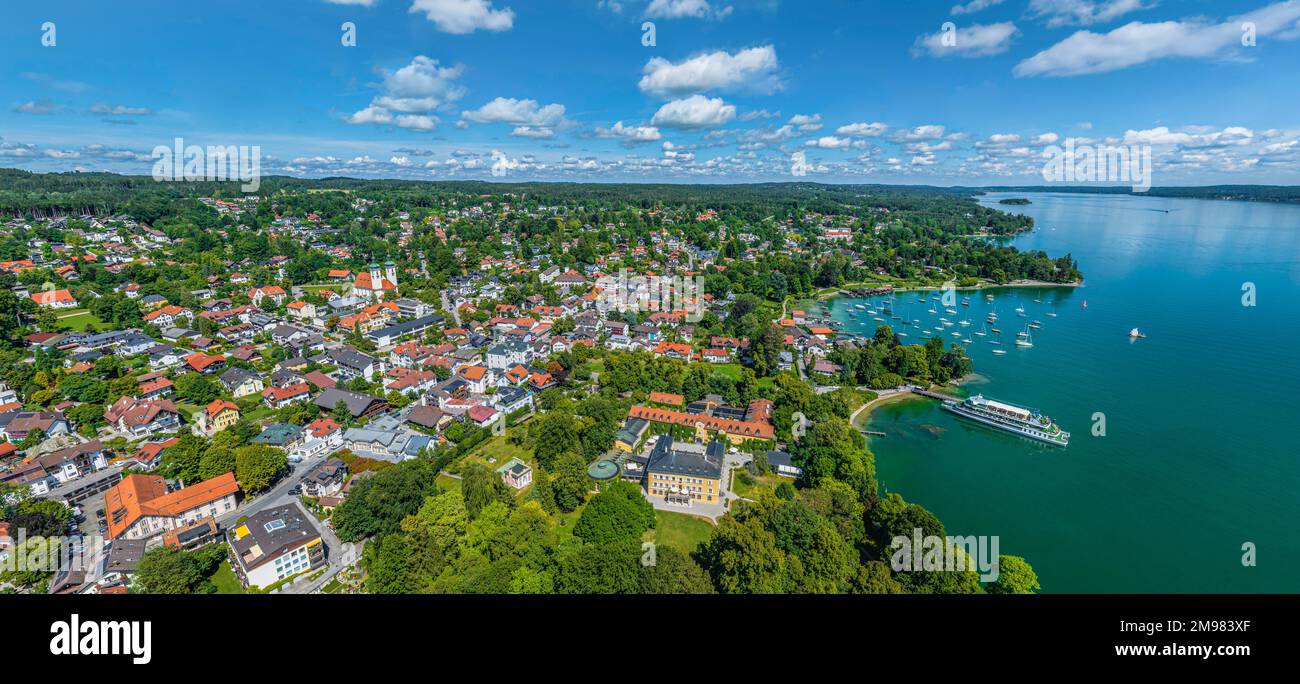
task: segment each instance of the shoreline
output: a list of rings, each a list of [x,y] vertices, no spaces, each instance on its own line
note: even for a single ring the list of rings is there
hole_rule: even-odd
[[[910,399],[924,399],[908,391],[897,391],[891,394],[879,396],[856,409],[850,417],[849,421],[852,426],[860,431],[866,428],[875,409],[890,403],[897,403]]]
[[[878,397],[866,403],[854,410],[849,419],[850,425],[859,430],[865,430],[875,410],[887,404],[896,403],[911,399],[929,399],[913,393],[909,390],[902,390],[894,389],[877,391]],[[949,388],[959,387],[971,375],[958,381],[957,385],[948,384],[935,390],[932,385],[929,391],[947,393]],[[961,399],[961,395],[953,394],[953,399]],[[882,395],[881,392],[890,392]]]
[[[1066,283],[1055,283],[1044,281],[1022,280],[1004,284],[990,283],[982,283],[970,286],[957,286],[953,290],[966,292],[1002,289],[1042,288],[1064,288],[1075,289],[1084,287],[1085,283],[1081,281]],[[804,301],[822,301],[842,297],[857,298],[850,292],[845,290],[851,286],[843,286],[834,292],[820,293],[811,300]],[[944,289],[942,285],[892,287],[892,293],[907,292],[940,291]],[[889,283],[857,283],[852,285],[883,287]]]

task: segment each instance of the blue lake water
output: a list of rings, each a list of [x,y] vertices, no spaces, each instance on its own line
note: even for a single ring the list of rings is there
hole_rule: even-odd
[[[1041,409],[1073,434],[1067,449],[1041,445],[959,419],[926,399],[885,406],[873,415],[870,426],[889,435],[871,440],[882,486],[934,511],[952,534],[999,535],[1002,553],[1025,556],[1036,569],[1045,592],[1300,592],[1300,438],[1300,206],[1142,197],[1020,193],[989,195],[982,203],[1036,218],[1036,230],[1012,241],[1019,248],[1073,254],[1087,278],[1083,288],[997,289],[992,303],[973,291],[956,316],[929,313],[916,294],[897,294],[894,312],[937,332],[937,317],[969,318],[974,325],[942,329],[946,343],[957,330],[966,338],[978,374],[963,390]],[[852,307],[864,301],[841,298],[829,306],[848,331],[870,331],[880,324]],[[989,310],[997,310],[1003,345],[996,347],[977,335]],[[1015,335],[1033,320],[1041,321],[1028,350],[1014,346]],[[1256,566],[1241,564],[1245,543],[1255,544]],[[999,206],[997,199],[1028,196],[1029,206]],[[1256,306],[1243,306],[1243,287],[1253,283]],[[908,342],[923,343],[920,327],[908,329]],[[1148,337],[1132,341],[1127,333],[1136,326]],[[1093,433],[1103,415],[1105,435]]]

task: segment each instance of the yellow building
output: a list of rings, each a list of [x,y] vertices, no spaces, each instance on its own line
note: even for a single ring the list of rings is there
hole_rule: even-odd
[[[238,406],[226,400],[216,400],[207,406],[203,412],[196,414],[198,420],[196,426],[197,430],[204,435],[209,437],[237,423],[240,417],[240,410]]]
[[[718,503],[721,499],[721,480],[726,449],[724,442],[716,441],[708,443],[675,442],[671,435],[661,435],[649,457],[646,467],[645,487],[650,497],[661,497],[669,503],[688,504],[693,501],[708,503]]]

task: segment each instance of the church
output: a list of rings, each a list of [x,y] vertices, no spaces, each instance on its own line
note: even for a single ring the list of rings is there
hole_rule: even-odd
[[[386,263],[382,275],[378,263],[371,263],[368,272],[358,272],[354,282],[354,296],[375,300],[382,299],[385,293],[397,294],[397,269],[394,262],[390,261]]]

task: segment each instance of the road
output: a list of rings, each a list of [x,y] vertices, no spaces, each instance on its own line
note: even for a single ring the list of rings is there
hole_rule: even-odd
[[[299,463],[271,489],[253,498],[245,499],[235,510],[217,518],[218,524],[225,530],[241,518],[251,516],[269,508],[300,502],[297,496],[289,494],[289,490],[300,481],[301,477],[333,454],[321,454]],[[326,547],[326,573],[309,582],[299,581],[281,588],[281,593],[292,594],[311,593],[330,581],[336,574],[359,558],[360,549],[358,545],[342,542],[330,528],[308,511],[303,511],[324,540]],[[304,577],[311,576],[315,571],[306,573]]]

